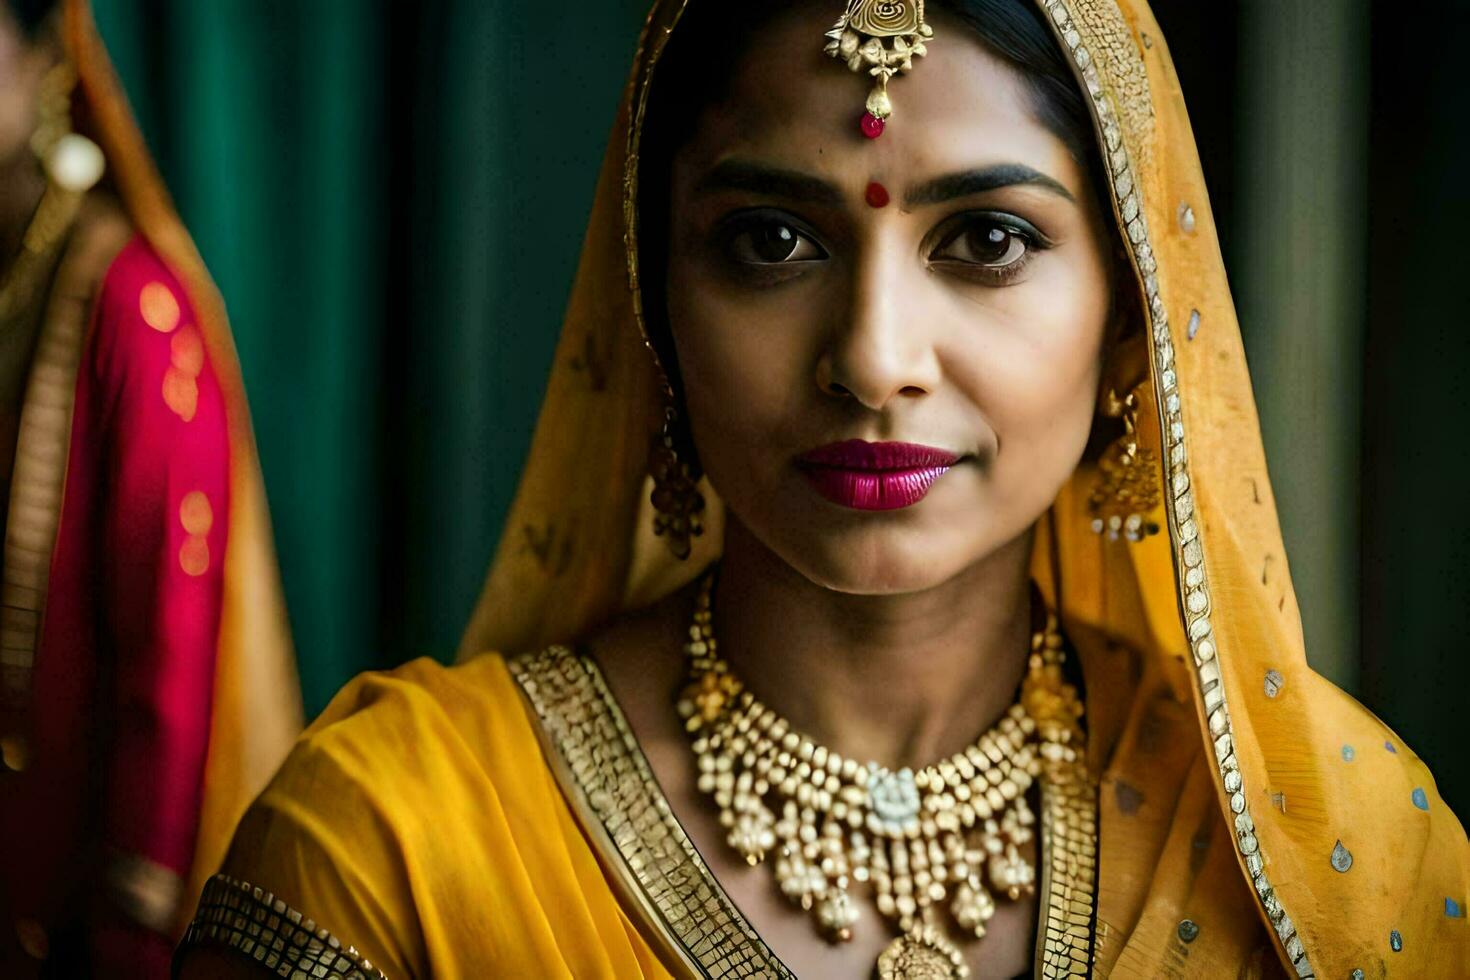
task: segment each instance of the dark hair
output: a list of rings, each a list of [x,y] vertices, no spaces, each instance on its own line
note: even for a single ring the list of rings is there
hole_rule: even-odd
[[[6,0],[7,6],[23,34],[30,40],[35,39],[57,5],[57,0]]]
[[[730,7],[705,0],[690,0],[656,67],[645,117],[640,150],[638,239],[640,267],[644,270],[643,309],[648,334],[676,392],[680,388],[668,325],[663,285],[668,256],[669,189],[674,156],[693,136],[703,110],[726,97],[740,61],[764,25],[791,6],[790,0],[747,0],[733,16]],[[1087,168],[1100,203],[1108,200],[1102,163],[1093,134],[1093,124],[1078,84],[1038,6],[1030,0],[928,0],[928,8],[945,10],[971,28],[984,45],[1015,68],[1028,87],[1035,118],[1065,144],[1076,159]]]

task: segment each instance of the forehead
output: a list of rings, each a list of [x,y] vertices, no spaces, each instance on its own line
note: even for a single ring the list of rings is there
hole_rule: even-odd
[[[932,7],[927,17],[936,32],[925,57],[915,59],[911,73],[895,76],[887,86],[894,111],[881,138],[866,140],[857,127],[873,79],[824,54],[825,32],[836,18],[837,4],[801,3],[772,19],[759,30],[738,64],[724,99],[704,112],[693,140],[680,155],[688,165],[707,166],[731,156],[749,156],[815,172],[916,176],[956,170],[992,162],[1024,162],[1078,190],[1085,175],[1063,142],[1036,118],[1028,85],[1015,67],[990,51],[968,24]]]

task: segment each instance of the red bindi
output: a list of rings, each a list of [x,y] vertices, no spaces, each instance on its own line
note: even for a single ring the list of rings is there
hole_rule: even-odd
[[[882,184],[875,181],[868,184],[865,194],[865,200],[871,207],[878,208],[886,207],[890,200],[889,193]]]

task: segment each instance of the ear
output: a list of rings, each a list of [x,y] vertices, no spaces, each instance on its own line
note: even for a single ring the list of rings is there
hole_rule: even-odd
[[[1100,411],[1108,405],[1112,392],[1121,397],[1147,380],[1149,365],[1149,354],[1138,283],[1127,257],[1119,255],[1115,263],[1112,307],[1102,355],[1102,369],[1098,395],[1098,403]]]

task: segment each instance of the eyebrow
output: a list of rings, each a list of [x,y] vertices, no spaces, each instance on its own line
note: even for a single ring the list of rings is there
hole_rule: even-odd
[[[1001,164],[944,175],[925,182],[909,190],[904,197],[903,206],[907,208],[936,204],[1005,187],[1021,185],[1034,186],[1058,195],[1069,201],[1075,202],[1074,195],[1063,185],[1052,177],[1023,164]]]
[[[739,190],[778,198],[836,207],[844,203],[844,195],[838,187],[819,178],[798,172],[739,160],[727,160],[718,164],[701,178],[695,189],[699,195],[726,190]]]
[[[702,195],[731,189],[795,201],[837,207],[845,203],[844,194],[839,187],[820,178],[796,171],[740,160],[725,160],[712,168],[696,183],[695,192]],[[1069,201],[1075,201],[1074,195],[1057,180],[1024,164],[1008,163],[951,173],[924,182],[906,193],[903,202],[905,209],[936,204],[1011,186],[1034,186],[1058,195]]]

